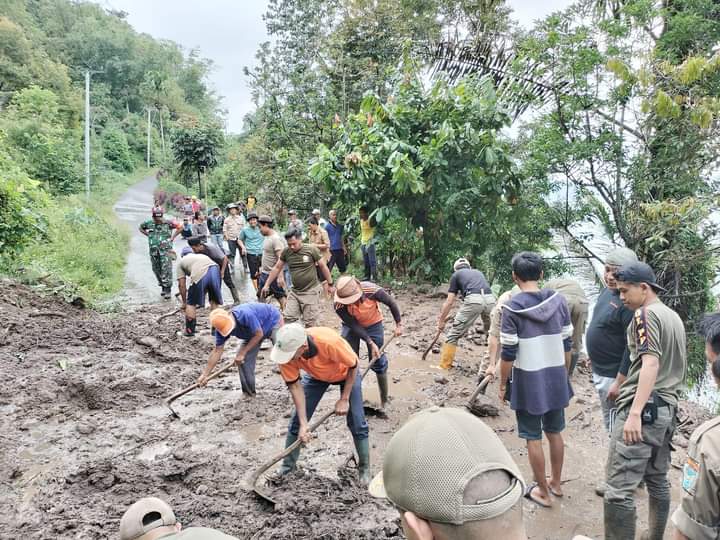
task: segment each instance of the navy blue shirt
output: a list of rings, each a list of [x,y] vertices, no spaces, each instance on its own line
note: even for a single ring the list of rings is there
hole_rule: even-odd
[[[330,250],[343,250],[343,245],[342,239],[344,232],[344,225],[340,224],[341,223],[334,224],[330,221],[328,221],[325,226],[325,230],[327,231],[330,242]]]
[[[626,376],[630,363],[630,357],[627,342],[626,331],[633,317],[633,311],[625,307],[620,299],[618,291],[606,288],[600,293],[593,311],[593,316],[586,333],[586,345],[593,372],[600,376],[615,378],[619,371]]]
[[[218,332],[216,332],[216,346],[223,346],[230,337],[234,336],[247,342],[253,337],[258,330],[262,330],[264,336],[269,337],[281,318],[280,312],[276,307],[269,304],[261,303],[247,303],[234,307],[230,312],[235,319],[235,327],[231,333],[227,336],[223,336]]]

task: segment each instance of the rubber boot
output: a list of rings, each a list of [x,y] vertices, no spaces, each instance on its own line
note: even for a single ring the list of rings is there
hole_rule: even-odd
[[[632,509],[604,501],[604,520],[605,540],[635,540],[635,530],[636,514],[635,509]]]
[[[377,373],[376,376],[379,390],[381,405],[381,409],[385,409],[388,399],[388,380],[387,373]]]
[[[448,370],[453,366],[454,358],[456,353],[457,345],[450,343],[445,342],[442,346],[441,351],[441,357],[439,367],[442,369]]]
[[[572,376],[577,365],[579,357],[579,353],[578,352],[575,352],[571,353],[571,360],[569,372],[569,375]]]
[[[241,303],[241,300],[238,292],[236,288],[231,288],[230,290],[233,300],[233,304],[237,305]]]
[[[371,479],[370,472],[370,456],[369,439],[367,438],[362,439],[358,438],[354,438],[354,442],[358,457],[358,479],[360,484],[365,487],[368,485]]]
[[[670,499],[657,499],[653,497],[649,497],[648,526],[648,530],[641,535],[641,540],[662,540],[668,519],[670,507]]]
[[[191,319],[186,317],[186,319],[185,334],[184,332],[185,337],[192,337],[195,335],[197,320],[195,319]]]
[[[297,461],[299,457],[300,451],[300,447],[296,448],[292,453],[285,457],[278,472],[281,475],[285,475],[295,470]],[[288,431],[285,444],[285,448],[289,447],[297,441],[297,435],[293,435],[290,431]]]

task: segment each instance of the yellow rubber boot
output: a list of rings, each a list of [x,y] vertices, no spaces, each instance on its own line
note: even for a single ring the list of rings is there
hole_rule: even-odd
[[[439,367],[443,369],[449,370],[453,365],[454,359],[456,353],[457,345],[450,343],[445,342],[442,346],[441,351],[441,357]]]

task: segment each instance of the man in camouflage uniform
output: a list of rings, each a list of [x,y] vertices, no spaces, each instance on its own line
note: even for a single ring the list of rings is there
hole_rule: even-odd
[[[152,269],[158,281],[158,285],[162,288],[162,297],[167,299],[171,298],[172,278],[172,259],[174,255],[172,249],[174,240],[180,229],[174,221],[164,219],[163,208],[155,207],[152,213],[152,219],[144,221],[139,227],[140,232],[148,237],[149,251]]]

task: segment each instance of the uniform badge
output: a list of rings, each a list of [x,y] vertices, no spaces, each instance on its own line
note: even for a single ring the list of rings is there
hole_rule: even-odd
[[[683,468],[683,475],[682,486],[684,491],[693,496],[695,492],[695,487],[700,467],[697,461],[688,456],[687,460]]]
[[[307,262],[311,261],[310,260],[309,256],[305,255],[303,255],[303,262],[307,263]]]

